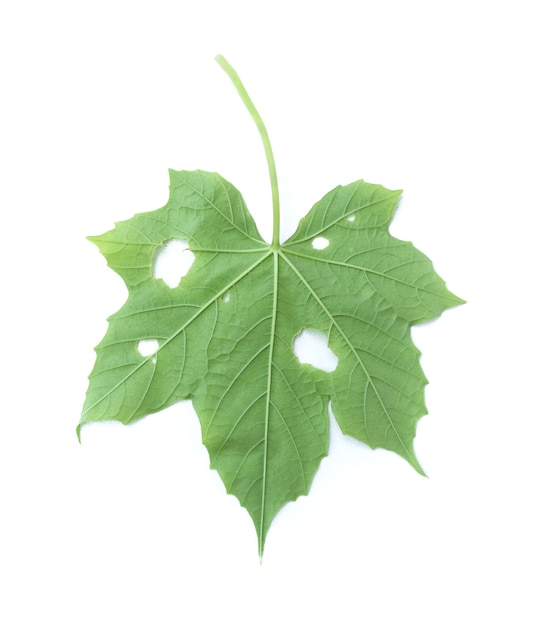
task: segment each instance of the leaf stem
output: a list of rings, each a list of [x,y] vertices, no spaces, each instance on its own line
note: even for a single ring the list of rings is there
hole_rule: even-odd
[[[273,231],[271,247],[275,250],[278,250],[280,246],[280,213],[278,183],[274,158],[268,134],[262,119],[254,105],[243,84],[237,73],[234,69],[222,55],[217,55],[215,59],[230,78],[256,125],[264,147],[270,178],[272,196],[273,216]]]

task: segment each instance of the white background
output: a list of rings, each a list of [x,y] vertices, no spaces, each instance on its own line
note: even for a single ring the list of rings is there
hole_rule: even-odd
[[[235,2],[194,1],[156,2],[5,1],[0,9],[1,117],[0,205],[2,213],[2,384],[0,424],[0,624],[35,625],[319,624],[436,625],[557,624],[555,481],[556,477],[555,334],[556,22],[552,2],[535,1]],[[469,302],[413,332],[430,384],[425,392],[429,413],[420,423],[415,449],[430,479],[423,479],[394,454],[368,449],[333,432],[329,457],[322,464],[309,496],[283,508],[269,533],[263,565],[259,564],[255,533],[250,519],[210,469],[195,416],[185,403],[131,426],[104,424],[85,427],[81,447],[74,436],[97,343],[105,333],[106,317],[126,299],[124,285],[85,236],[109,231],[114,221],[165,205],[168,187],[167,168],[217,170],[240,189],[266,237],[270,236],[270,200],[265,162],[257,133],[226,75],[212,59],[222,52],[239,72],[265,120],[273,143],[281,183],[284,237],[326,191],[359,178],[406,191],[391,231],[428,254],[451,290]]]

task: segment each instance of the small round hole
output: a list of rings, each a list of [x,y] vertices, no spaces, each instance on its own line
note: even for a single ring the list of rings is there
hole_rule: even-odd
[[[313,240],[312,245],[314,249],[321,250],[325,248],[330,244],[329,240],[323,237],[317,237]]]

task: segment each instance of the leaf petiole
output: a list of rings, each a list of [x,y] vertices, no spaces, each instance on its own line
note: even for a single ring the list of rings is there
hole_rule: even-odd
[[[222,55],[217,55],[215,59],[230,78],[256,125],[263,143],[269,172],[272,196],[273,218],[273,230],[271,247],[275,250],[278,250],[280,246],[280,213],[278,183],[274,158],[268,134],[262,119],[254,105],[243,84],[237,73],[234,69]]]

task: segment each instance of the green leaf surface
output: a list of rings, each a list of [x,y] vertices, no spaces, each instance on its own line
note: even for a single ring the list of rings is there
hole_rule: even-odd
[[[394,238],[387,232],[401,193],[361,181],[335,188],[315,204],[292,237],[280,246],[277,235],[269,245],[261,237],[239,191],[218,174],[201,171],[170,171],[170,195],[166,206],[119,223],[105,235],[90,238],[125,282],[130,295],[122,308],[110,317],[108,331],[99,345],[79,426],[101,420],[118,420],[126,425],[189,397],[201,422],[203,442],[229,493],[235,495],[254,521],[261,555],[271,521],[284,504],[308,492],[315,473],[328,450],[329,404],[343,432],[371,446],[394,451],[423,473],[412,447],[418,421],[426,412],[424,397],[425,378],[410,333],[410,325],[437,317],[443,310],[463,302],[449,292],[427,258],[410,244]],[[196,260],[175,289],[153,274],[155,258],[163,246],[176,239],[186,241]],[[295,339],[305,328],[322,332],[339,361],[335,370],[329,373],[299,362],[292,347]],[[140,341],[156,341],[157,350],[145,357],[140,353]]]

